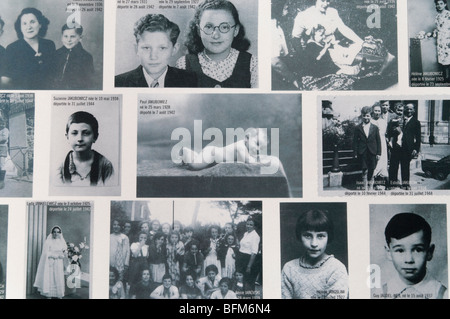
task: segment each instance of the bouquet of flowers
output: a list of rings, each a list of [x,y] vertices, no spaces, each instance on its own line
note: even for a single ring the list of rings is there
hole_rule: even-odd
[[[82,258],[82,254],[84,250],[88,250],[89,246],[87,245],[86,238],[85,238],[83,242],[82,241],[79,245],[75,245],[74,243],[67,242],[67,245],[68,257],[71,264],[76,264],[80,265],[80,259]]]

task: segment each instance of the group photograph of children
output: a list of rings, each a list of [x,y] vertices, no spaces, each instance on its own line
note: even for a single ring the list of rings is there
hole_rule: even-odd
[[[263,286],[262,269],[262,201],[170,201],[113,201],[111,205],[110,263],[109,276],[109,299],[262,299]]]
[[[103,11],[88,12],[74,0],[70,3],[41,0],[37,7],[35,2],[29,0],[30,7],[24,6],[24,1],[4,0],[0,5],[0,88],[18,90],[87,90],[102,89],[103,85]]]

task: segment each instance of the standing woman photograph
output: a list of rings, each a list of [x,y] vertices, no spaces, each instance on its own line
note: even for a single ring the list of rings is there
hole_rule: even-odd
[[[448,6],[447,0],[434,0],[437,12],[435,21],[436,27],[434,34],[437,38],[437,51],[438,63],[443,73],[446,82],[450,80],[450,12]]]
[[[17,35],[18,40],[7,46],[4,61],[4,70],[1,82],[3,88],[22,89],[48,89],[51,85],[54,66],[53,66],[56,49],[54,42],[45,38],[50,22],[42,13],[41,11],[35,8],[25,8],[19,15],[14,25]]]
[[[34,285],[38,290],[41,295],[49,299],[55,298],[58,299],[62,299],[65,295],[64,261],[67,257],[67,244],[63,236],[61,228],[58,226],[54,226],[47,238],[44,244],[38,266]]]
[[[199,78],[198,87],[254,88],[258,86],[257,63],[257,57],[247,52],[250,46],[250,42],[246,37],[244,27],[240,21],[237,9],[229,0],[204,0],[197,8],[193,19],[190,23],[186,44],[189,53],[178,60],[176,64],[177,68],[195,72]]]

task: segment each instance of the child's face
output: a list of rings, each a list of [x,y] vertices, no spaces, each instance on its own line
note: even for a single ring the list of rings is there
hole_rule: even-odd
[[[121,228],[120,223],[117,221],[113,221],[112,229],[114,233],[118,234],[119,232],[120,234]]]
[[[159,222],[156,221],[152,223],[152,230],[156,232],[157,231],[159,230],[160,226]]]
[[[212,228],[211,231],[211,237],[213,238],[217,238],[219,234],[218,231],[218,229],[214,228]]]
[[[225,232],[227,233],[231,233],[233,232],[233,228],[231,224],[226,224],[224,227]]]
[[[178,235],[176,234],[172,234],[170,237],[170,241],[173,245],[174,244],[178,243],[179,239]]]
[[[68,132],[66,136],[71,147],[73,151],[78,152],[90,151],[93,143],[97,140],[94,137],[94,133],[90,125],[86,123],[72,123],[69,128]]]
[[[82,37],[82,36],[77,33],[75,29],[66,29],[68,30],[64,30],[62,34],[62,42],[65,47],[70,50],[71,49],[73,48],[81,41]]]
[[[417,232],[401,239],[392,238],[389,247],[385,247],[388,253],[388,259],[392,261],[395,268],[403,281],[408,284],[415,284],[421,281],[425,275],[427,261],[431,261],[434,250],[434,245],[428,246],[424,239],[424,234],[423,229]]]
[[[314,231],[303,231],[301,234],[301,239],[303,246],[306,250],[306,253],[308,257],[313,259],[317,259],[324,255],[327,247],[328,239],[328,233],[325,231],[318,232]]]
[[[228,245],[232,245],[234,242],[234,237],[233,236],[229,236],[228,235],[227,240]]]
[[[362,119],[363,123],[367,124],[369,123],[371,119],[371,114],[369,113],[364,114],[362,115]]]
[[[400,116],[403,114],[403,113],[404,108],[402,104],[401,106],[397,106],[396,109],[396,114]]]
[[[111,285],[115,283],[116,281],[116,277],[114,272],[110,271],[109,274],[109,281]]]
[[[237,35],[239,31],[239,26],[236,24],[232,15],[229,11],[220,9],[218,10],[205,10],[201,16],[199,26],[199,34],[202,42],[208,55],[215,55],[228,54],[234,39]],[[231,27],[227,33],[223,33],[219,31],[219,26],[222,24],[227,24]],[[207,30],[212,28],[213,30],[212,34],[207,34],[202,30]],[[226,59],[226,56],[222,57]]]
[[[145,243],[147,241],[148,237],[146,234],[140,234],[139,237],[139,242],[141,242]]]
[[[171,58],[175,55],[178,50],[178,43],[174,46],[169,37],[169,33],[160,31],[154,32],[144,31],[142,35],[141,35],[137,44],[137,55],[141,64],[146,71],[152,78],[156,79],[165,72]]]
[[[166,278],[165,280],[164,278],[162,285],[163,283],[164,288],[170,288],[172,284],[172,280],[170,278]]]
[[[191,245],[190,252],[194,255],[198,253],[198,249],[197,245]]]
[[[129,223],[125,223],[124,228],[124,232],[125,234],[129,234],[131,230],[131,224]]]
[[[167,235],[168,234],[170,233],[170,225],[168,224],[163,224],[161,228],[163,233]]]
[[[235,274],[235,278],[237,282],[243,282],[243,274],[239,272],[236,272]]]
[[[150,274],[149,270],[144,270],[142,273],[142,281],[144,282],[148,282],[150,279]]]
[[[174,224],[174,231],[180,232],[181,228],[181,225],[177,224]]]
[[[187,277],[186,275],[186,282],[187,286],[192,287],[194,286],[194,280],[192,276],[188,275]]]
[[[225,295],[228,292],[229,288],[227,283],[223,283],[220,285],[220,289],[221,293]]]
[[[141,226],[141,231],[148,232],[149,232],[149,224],[147,223],[143,223]]]
[[[390,107],[390,105],[388,101],[386,101],[380,106],[382,107],[382,111],[384,114],[388,112]]]
[[[192,238],[193,232],[192,231],[188,231],[184,233],[186,238],[188,239]]]
[[[209,271],[207,274],[207,276],[210,281],[214,281],[216,276],[216,273],[213,271]]]

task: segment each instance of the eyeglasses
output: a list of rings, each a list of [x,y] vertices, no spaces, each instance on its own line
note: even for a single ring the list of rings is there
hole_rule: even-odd
[[[224,22],[219,25],[220,26],[215,26],[211,24],[206,24],[203,28],[203,29],[199,26],[198,26],[200,30],[202,30],[206,35],[210,35],[214,33],[217,28],[220,32],[221,33],[225,34],[229,32],[232,28],[236,27],[236,25],[231,26],[229,23],[225,22]]]

